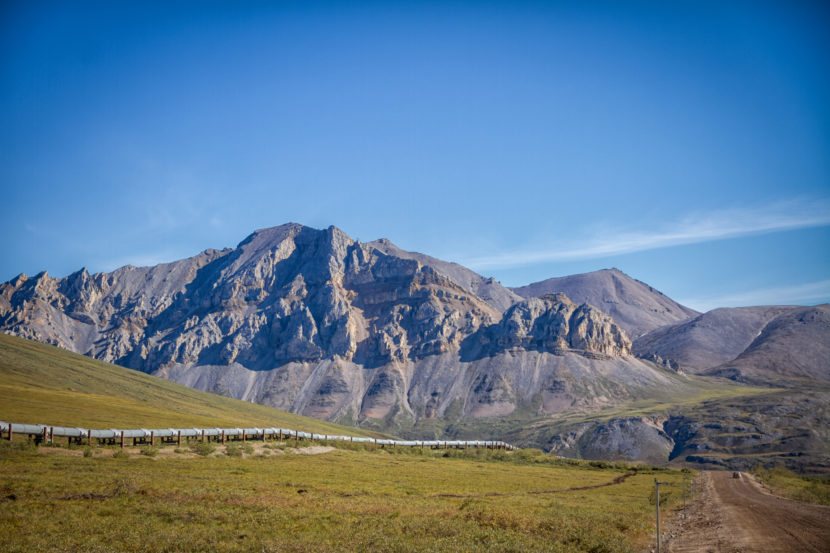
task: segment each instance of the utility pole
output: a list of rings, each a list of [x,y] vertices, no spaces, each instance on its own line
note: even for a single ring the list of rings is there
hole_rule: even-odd
[[[654,480],[656,493],[656,513],[657,535],[657,553],[660,553],[661,547],[660,519],[660,502],[659,487],[661,484],[666,485],[670,483],[666,482],[659,482],[656,477]]]

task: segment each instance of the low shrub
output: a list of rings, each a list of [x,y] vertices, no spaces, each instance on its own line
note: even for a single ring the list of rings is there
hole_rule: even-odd
[[[216,450],[216,445],[210,442],[199,442],[190,446],[190,450],[195,453],[199,455],[204,457],[208,456]]]
[[[149,446],[145,446],[140,449],[140,453],[145,456],[152,457],[154,457],[158,455],[158,449],[154,447]]]

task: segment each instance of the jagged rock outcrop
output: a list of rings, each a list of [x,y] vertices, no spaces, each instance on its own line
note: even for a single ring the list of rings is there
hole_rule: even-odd
[[[509,308],[499,322],[482,330],[480,340],[481,346],[491,353],[511,348],[529,349],[556,353],[573,352],[600,358],[631,355],[631,342],[626,333],[606,314],[594,307],[586,304],[577,306],[565,294],[550,294],[520,302]]]

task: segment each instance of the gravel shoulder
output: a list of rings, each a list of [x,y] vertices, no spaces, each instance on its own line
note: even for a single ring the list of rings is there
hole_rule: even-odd
[[[830,553],[830,507],[807,504],[778,497],[771,494],[750,474],[742,473],[741,478],[732,478],[732,473],[725,471],[706,471],[701,473],[696,483],[697,499],[687,511],[686,518],[680,513],[674,524],[664,536],[665,544],[664,550],[670,553],[776,553],[782,552]]]

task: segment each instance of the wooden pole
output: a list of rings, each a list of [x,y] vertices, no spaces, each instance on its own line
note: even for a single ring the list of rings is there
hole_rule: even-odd
[[[656,521],[657,543],[657,553],[660,553],[661,546],[660,525],[660,511],[659,506],[660,502],[659,497],[659,483],[655,477],[656,501]]]
[[[91,438],[92,440],[91,435],[92,430],[90,429],[88,429],[88,446],[92,447],[90,446],[92,445]]]
[[[120,439],[120,448],[123,449],[124,447],[124,432],[122,429]]]
[[[154,431],[151,431],[151,444],[150,442],[151,447],[154,447],[154,442],[155,444],[154,437]]]
[[[659,485],[664,484],[668,484],[668,482],[659,482],[656,477],[654,480],[655,484],[656,496],[656,505],[657,545],[657,553],[660,553],[661,547],[660,517],[660,506]]]
[[[181,430],[178,431],[177,444],[179,446],[181,446]]]
[[[225,443],[225,439],[226,439],[225,435],[225,431],[224,429],[222,430],[221,441],[222,445],[226,444]]]

